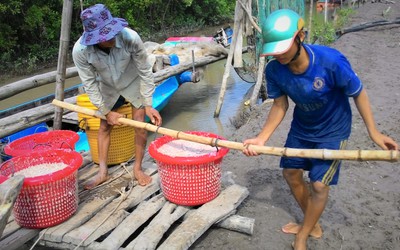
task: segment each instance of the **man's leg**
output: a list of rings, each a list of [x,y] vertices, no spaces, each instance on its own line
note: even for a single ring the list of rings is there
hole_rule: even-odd
[[[134,164],[133,173],[139,184],[140,185],[144,186],[150,183],[152,180],[150,176],[145,174],[142,169],[142,163],[145,151],[147,140],[147,131],[144,129],[135,128],[135,160]],[[134,120],[141,121],[145,121],[145,112],[144,108],[138,108],[140,109],[133,108],[133,113],[132,115]]]
[[[107,163],[109,146],[110,146],[111,137],[110,136],[113,126],[109,125],[106,120],[100,119],[100,125],[98,133],[98,145],[99,167],[99,171],[97,175],[89,182],[85,185],[85,189],[91,189],[100,184],[106,181],[108,177],[108,167]]]
[[[294,245],[294,250],[303,250],[307,249],[306,247],[307,239],[310,234],[313,230],[325,208],[329,195],[330,187],[320,182],[315,182],[311,184],[312,190],[310,198],[309,197],[308,202],[304,216],[304,221],[302,226],[299,232],[297,233],[296,238]]]
[[[310,194],[308,186],[303,177],[303,169],[283,169],[283,175],[288,184],[295,199],[299,205],[305,216],[306,213],[310,198]],[[296,234],[301,230],[302,226],[296,223],[289,223],[282,227],[282,231],[286,233]],[[322,237],[322,230],[319,224],[317,222],[310,233],[311,236],[318,238]]]

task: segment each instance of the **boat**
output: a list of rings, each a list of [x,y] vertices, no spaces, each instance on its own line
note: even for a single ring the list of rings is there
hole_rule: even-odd
[[[228,47],[231,44],[232,40],[233,29],[229,26],[222,28],[216,32],[216,34],[211,37],[202,36],[198,37],[193,36],[179,37],[181,36],[175,37],[170,37],[166,40],[164,44],[174,46],[178,44],[187,43],[210,43],[215,42],[224,46],[224,47]]]
[[[153,97],[153,108],[160,111],[166,106],[173,95],[183,83],[190,82],[196,82],[199,78],[196,72],[194,73],[190,71],[185,71],[179,74],[171,76],[157,85]],[[50,103],[55,97],[54,93],[40,98],[17,105],[13,107],[2,110],[0,110],[0,119],[19,112]],[[40,123],[4,137],[0,139],[0,149],[7,144],[22,137],[33,134],[48,131],[50,127],[44,122]],[[89,146],[85,132],[77,128],[80,139],[75,147],[75,151],[89,151]],[[68,97],[74,96],[84,92],[82,84],[79,84],[65,90],[65,96]],[[172,54],[169,57],[170,65],[174,66],[180,63],[178,55]],[[2,155],[2,160],[7,160],[11,158],[6,155]],[[147,116],[145,121],[149,122],[150,120]]]

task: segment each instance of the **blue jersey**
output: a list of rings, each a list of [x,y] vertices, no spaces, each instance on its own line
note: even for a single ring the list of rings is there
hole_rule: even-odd
[[[337,141],[346,139],[350,136],[352,117],[351,109],[349,101],[349,97],[358,96],[362,89],[362,84],[358,76],[354,73],[348,60],[338,51],[332,48],[318,45],[303,45],[310,58],[310,64],[304,73],[300,74],[295,74],[290,71],[287,65],[283,65],[274,59],[267,64],[265,73],[266,75],[268,97],[274,99],[286,94],[296,105],[294,109],[293,118],[290,131],[291,135],[301,139],[316,142],[324,142]]]

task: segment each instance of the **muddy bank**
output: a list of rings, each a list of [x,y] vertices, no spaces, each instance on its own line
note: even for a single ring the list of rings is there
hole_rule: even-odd
[[[331,189],[329,201],[320,221],[324,231],[322,239],[309,239],[309,249],[399,249],[400,243],[400,172],[399,163],[379,162],[381,161],[369,162],[343,161],[339,184]],[[240,207],[238,213],[243,216],[255,218],[256,223],[253,235],[249,236],[216,228],[209,231],[195,243],[193,249],[290,249],[295,236],[285,234],[280,231],[281,226],[291,221],[302,221],[302,214],[290,192],[279,168],[279,157],[271,156],[246,157],[240,152],[231,151],[224,159],[223,170],[232,172],[236,183],[246,186],[251,194]],[[400,74],[398,68],[400,64],[400,25],[373,28],[344,35],[331,46],[343,52],[349,59],[354,69],[360,77],[368,93],[379,130],[400,142]],[[265,103],[240,117],[241,128],[232,128],[232,134],[226,137],[230,140],[240,141],[257,135],[263,126],[270,104]],[[352,18],[352,25],[384,19],[382,13],[390,7],[390,10],[385,17],[390,20],[400,17],[400,2],[392,3],[388,1],[373,3],[369,2],[357,8],[357,12]],[[369,137],[364,124],[353,104],[353,119],[352,134],[349,140],[348,149],[378,149]],[[282,123],[268,143],[271,146],[283,147],[289,129],[291,118],[291,109]]]

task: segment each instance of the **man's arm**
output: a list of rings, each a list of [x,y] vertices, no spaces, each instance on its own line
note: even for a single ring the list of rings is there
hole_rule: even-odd
[[[262,130],[256,138],[249,139],[244,141],[244,146],[246,147],[243,152],[245,154],[249,156],[253,156],[258,155],[256,152],[249,149],[245,146],[252,144],[262,146],[268,141],[270,137],[282,121],[284,118],[289,107],[288,98],[285,94],[275,99],[267,117],[266,121]]]
[[[152,97],[155,90],[154,76],[152,71],[152,67],[148,61],[148,56],[145,48],[143,42],[137,32],[130,29],[124,29],[124,38],[128,43],[129,48],[127,49],[132,53],[131,57],[138,71],[138,74],[141,79],[140,84],[140,92],[145,106],[152,106]]]
[[[91,103],[96,106],[103,115],[107,114],[111,111],[104,106],[104,102],[102,96],[100,92],[99,84],[96,79],[96,74],[93,66],[89,64],[85,55],[84,48],[83,46],[79,45],[79,40],[75,45],[72,52],[73,59],[74,63],[77,68],[78,73],[86,92],[90,98]]]
[[[382,133],[377,130],[375,122],[371,108],[368,96],[365,89],[363,89],[358,96],[354,97],[354,101],[357,108],[365,124],[370,137],[375,143],[383,149],[398,150],[398,146],[396,142],[391,138],[382,134]]]

